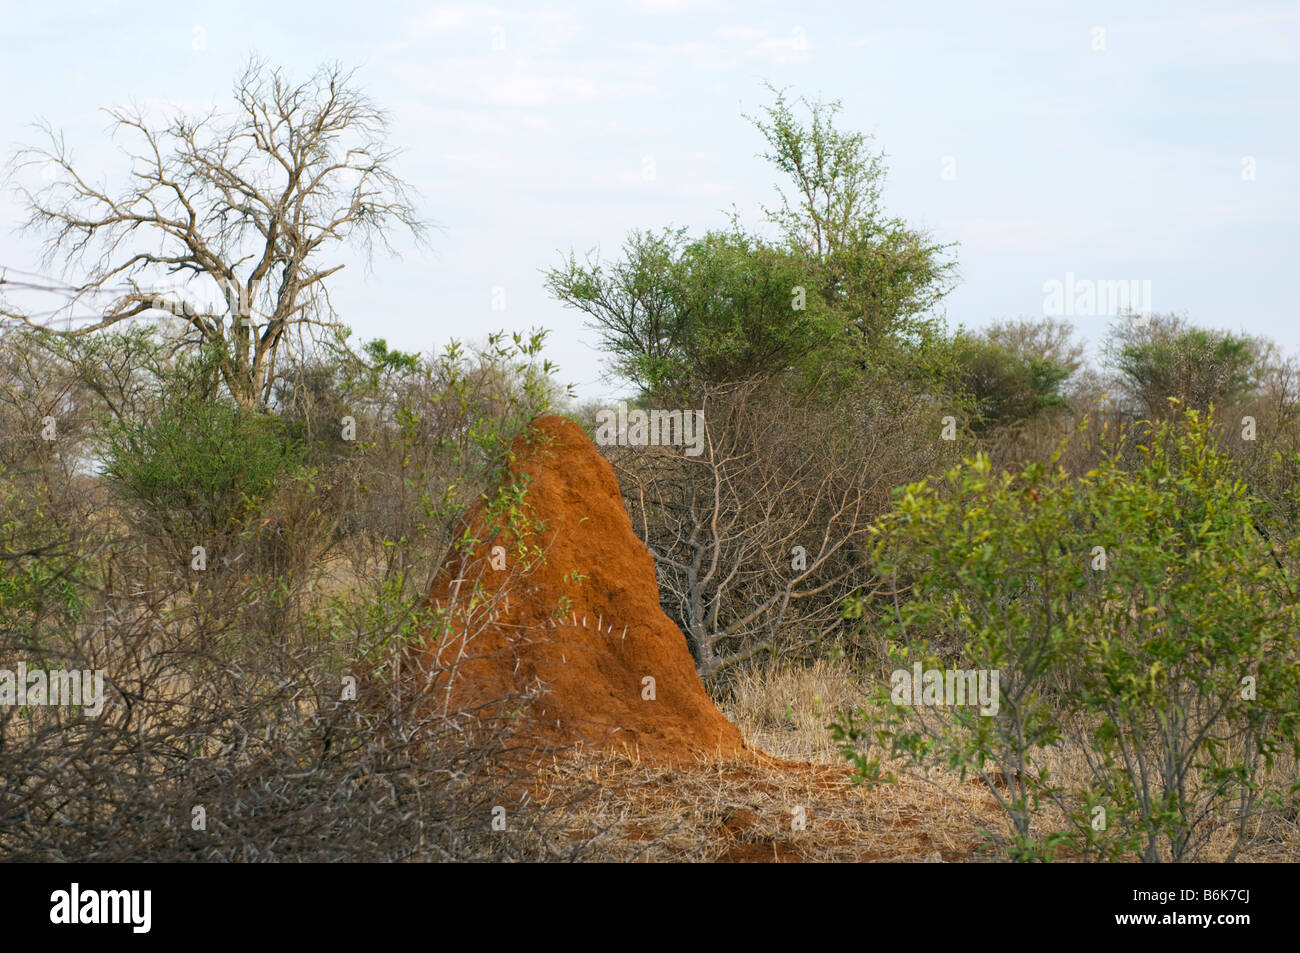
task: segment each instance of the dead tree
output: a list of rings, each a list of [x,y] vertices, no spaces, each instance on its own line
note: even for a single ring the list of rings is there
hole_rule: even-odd
[[[277,352],[291,332],[340,328],[327,291],[327,280],[345,265],[326,257],[346,240],[372,255],[376,241],[391,252],[389,230],[400,225],[421,239],[427,227],[414,210],[410,189],[392,170],[396,153],[385,144],[388,116],[354,87],[354,73],[323,65],[308,81],[298,84],[253,58],[235,85],[234,114],[185,115],[179,112],[156,124],[139,109],[108,108],[115,134],[128,138],[129,177],[122,187],[114,192],[74,165],[64,136],[46,124],[47,146],[20,149],[11,160],[11,175],[29,212],[26,228],[44,236],[44,264],[60,261],[74,283],[66,302],[43,327],[82,336],[129,319],[179,316],[191,342],[216,351],[223,380],[242,408],[263,407],[270,398]],[[21,184],[34,171],[54,179],[33,189]],[[3,315],[36,326],[27,314],[6,310]],[[89,323],[73,328],[71,319],[89,312]]]

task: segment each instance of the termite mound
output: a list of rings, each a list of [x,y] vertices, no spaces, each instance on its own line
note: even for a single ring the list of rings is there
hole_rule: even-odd
[[[427,640],[427,652],[441,675],[429,689],[458,710],[484,711],[501,699],[539,692],[523,714],[518,734],[544,752],[559,746],[620,746],[647,760],[676,761],[738,757],[747,753],[740,733],[713,704],[699,679],[683,634],[660,608],[653,557],[635,534],[612,467],[579,426],[564,418],[548,416],[534,420],[529,431],[515,441],[506,481],[524,485],[528,525],[504,530],[502,518],[478,504],[464,518],[465,537],[475,543],[449,552],[430,590],[430,604],[444,614],[445,624]]]

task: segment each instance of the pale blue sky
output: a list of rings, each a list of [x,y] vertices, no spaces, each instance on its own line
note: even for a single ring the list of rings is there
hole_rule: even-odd
[[[253,49],[304,79],[322,59],[359,67],[365,89],[392,113],[401,171],[423,193],[425,214],[443,226],[427,251],[407,248],[401,260],[379,260],[369,275],[357,262],[336,276],[335,303],[358,333],[417,351],[495,328],[550,327],[550,355],[583,397],[608,396],[593,333],[543,292],[541,272],[571,248],[615,255],[630,228],[722,226],[732,204],[754,225],[774,183],[758,134],[741,116],[768,102],[762,81],[844,103],[839,125],[869,131],[889,157],[885,207],[944,241],[957,241],[961,284],[943,306],[950,323],[977,326],[996,318],[1043,314],[1044,282],[1065,279],[1151,281],[1153,309],[1183,313],[1196,323],[1267,335],[1300,352],[1300,329],[1293,289],[1300,217],[1300,3],[789,3],[650,1],[627,4],[462,4],[268,0],[176,3],[5,2],[0,25],[0,145],[36,141],[28,123],[42,117],[63,130],[92,171],[113,177],[123,168],[105,142],[103,105],[158,102],[224,106],[239,68]],[[35,270],[35,244],[0,228],[0,265]],[[1077,317],[1081,335],[1096,342],[1109,319]],[[7,195],[0,199],[0,220],[11,227],[19,211]],[[492,288],[506,288],[506,311],[492,311]],[[1254,160],[1255,179],[1242,178],[1244,157]],[[646,156],[655,164],[653,181],[642,176]]]

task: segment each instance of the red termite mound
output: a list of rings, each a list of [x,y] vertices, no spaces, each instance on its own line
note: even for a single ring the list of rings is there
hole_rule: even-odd
[[[660,608],[653,558],[633,531],[613,470],[580,427],[568,420],[548,415],[534,420],[531,432],[514,441],[512,475],[527,478],[526,504],[542,528],[521,532],[518,540],[493,531],[481,508],[472,509],[464,524],[478,545],[469,558],[453,549],[433,585],[429,598],[440,608],[452,608],[453,630],[430,649],[440,666],[460,658],[449,685],[440,686],[459,708],[472,709],[540,684],[542,693],[528,713],[522,732],[542,750],[557,745],[622,746],[649,760],[668,761],[740,756],[746,750],[739,732],[716,708],[701,685],[683,634]],[[490,617],[467,607],[474,581],[495,606]],[[520,559],[518,543],[541,550],[541,560]],[[487,621],[466,624],[476,611]]]

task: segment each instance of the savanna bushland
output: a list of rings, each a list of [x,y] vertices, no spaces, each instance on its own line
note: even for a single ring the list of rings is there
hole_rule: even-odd
[[[9,703],[0,708],[0,855],[25,859],[170,860],[718,859],[761,827],[766,852],[817,857],[1169,860],[1296,857],[1300,617],[1300,366],[1271,342],[1170,314],[1116,314],[1094,357],[1060,317],[951,327],[942,303],[958,281],[958,249],[883,208],[886,161],[871,139],[837,125],[838,105],[768,88],[768,104],[746,124],[777,187],[764,218],[709,231],[630,229],[619,253],[538,263],[548,293],[585,316],[623,393],[578,404],[545,354],[547,332],[492,333],[410,354],[353,334],[366,316],[337,313],[328,296],[344,242],[383,254],[396,233],[430,229],[387,141],[387,114],[336,66],[300,82],[254,59],[223,114],[165,119],[117,110],[110,117],[131,158],[116,189],[82,172],[59,133],[13,154],[10,171],[30,215],[24,231],[63,275],[61,307],[38,314],[21,303],[19,275],[0,280],[0,662],[107,673],[104,710]],[[448,552],[472,549],[460,518],[476,502],[508,523],[528,519],[527,486],[503,480],[514,440],[538,414],[567,414],[597,437],[599,412],[619,398],[631,408],[703,411],[701,450],[602,443],[635,529],[654,558],[662,608],[678,626],[705,688],[756,749],[853,778],[830,797],[746,768],[709,766],[669,780],[617,762],[549,767],[549,782],[517,757],[520,720],[431,702],[416,646],[451,623],[425,598]],[[951,684],[900,685],[913,672],[997,673],[989,705],[938,704]],[[790,810],[812,804],[823,825],[790,829]],[[490,823],[499,804],[512,805],[508,837]],[[906,835],[893,803],[929,829]],[[28,187],[33,162],[58,173]],[[505,706],[527,716],[528,692]]]

